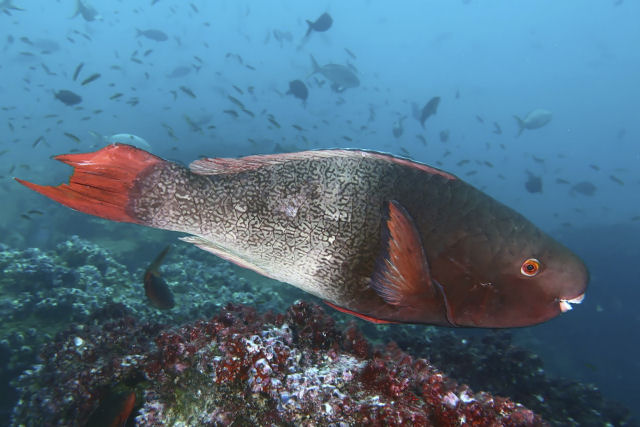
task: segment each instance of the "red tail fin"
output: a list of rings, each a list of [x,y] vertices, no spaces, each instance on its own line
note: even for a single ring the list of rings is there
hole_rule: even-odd
[[[114,221],[140,223],[128,210],[129,201],[129,192],[133,186],[137,177],[146,169],[164,160],[145,151],[128,145],[114,144],[92,153],[71,154],[56,156],[55,159],[75,167],[68,184],[62,184],[56,187],[39,185],[15,178],[20,183],[66,206],[79,211]]]

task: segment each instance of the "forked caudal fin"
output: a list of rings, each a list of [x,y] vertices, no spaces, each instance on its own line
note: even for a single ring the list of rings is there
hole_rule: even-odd
[[[43,186],[15,178],[19,183],[60,203],[75,210],[107,219],[122,222],[143,223],[137,219],[128,210],[130,191],[134,185],[137,177],[144,171],[150,167],[164,161],[164,160],[145,151],[128,145],[120,144],[112,144],[92,153],[69,154],[56,156],[55,159],[74,167],[73,173],[69,180],[69,184],[62,184],[58,186]]]

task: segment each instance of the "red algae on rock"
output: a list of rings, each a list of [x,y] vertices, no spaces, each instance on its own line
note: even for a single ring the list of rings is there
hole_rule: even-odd
[[[404,353],[393,343],[375,351],[353,325],[342,332],[336,329],[332,319],[318,306],[298,301],[284,314],[257,314],[252,307],[229,305],[210,321],[200,321],[150,335],[144,349],[139,338],[134,349],[119,341],[119,354],[114,350],[106,356],[74,356],[75,366],[55,362],[60,356],[52,350],[68,351],[68,345],[51,344],[42,368],[20,379],[22,398],[14,413],[14,424],[56,424],[72,407],[77,420],[88,419],[97,402],[79,406],[77,400],[87,399],[87,393],[104,388],[105,384],[123,383],[136,393],[139,405],[131,415],[139,425],[223,425],[227,424],[288,425],[293,424],[316,425],[336,424],[357,425],[491,425],[524,426],[543,425],[541,418],[517,403],[485,393],[474,393],[467,387],[451,380],[424,359],[415,359]],[[109,336],[112,323],[104,323],[102,332],[95,330],[87,340],[93,343]],[[132,331],[142,331],[141,325],[130,324]],[[122,366],[126,360],[136,360],[134,365]],[[60,340],[67,343],[74,338],[70,336]]]

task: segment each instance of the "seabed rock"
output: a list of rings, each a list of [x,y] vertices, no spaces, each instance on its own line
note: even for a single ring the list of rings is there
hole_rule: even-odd
[[[544,425],[544,421],[530,410],[508,399],[481,392],[477,393],[449,378],[427,361],[409,356],[392,343],[383,348],[373,349],[353,325],[343,333],[336,330],[333,320],[318,306],[298,301],[284,314],[258,314],[252,307],[229,305],[209,321],[199,321],[174,329],[137,321],[121,307],[110,308],[124,316],[101,323],[100,317],[109,318],[105,311],[93,319],[92,326],[73,327],[43,349],[41,366],[24,373],[18,381],[21,398],[13,413],[13,425],[84,425],[96,409],[117,389],[136,394],[135,405],[130,415],[140,425],[226,425],[230,423],[265,425],[409,425],[456,425],[479,423],[483,425],[527,426]]]

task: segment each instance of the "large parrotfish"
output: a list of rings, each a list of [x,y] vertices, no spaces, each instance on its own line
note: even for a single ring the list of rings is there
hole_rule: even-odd
[[[588,280],[588,272],[579,258],[516,212],[447,172],[419,163],[379,153],[353,150],[328,150],[246,157],[237,159],[209,158],[195,161],[187,168],[131,146],[114,144],[93,153],[60,155],[55,158],[75,168],[68,185],[43,186],[20,180],[22,184],[70,208],[108,219],[190,234],[182,239],[243,267],[293,285],[320,298],[334,308],[376,322],[400,322],[473,327],[513,327],[530,325],[549,320],[582,300]]]

